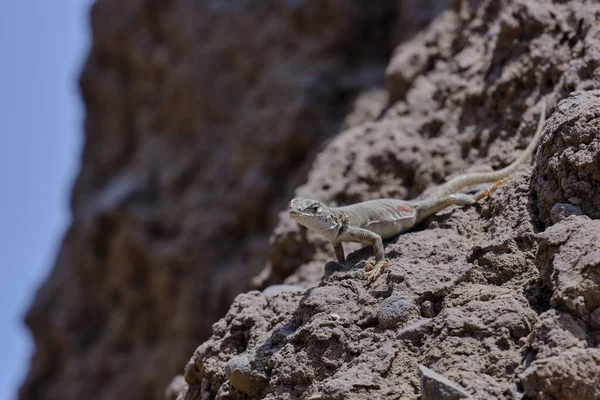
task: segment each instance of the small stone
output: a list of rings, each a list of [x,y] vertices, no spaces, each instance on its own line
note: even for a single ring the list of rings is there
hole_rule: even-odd
[[[250,361],[246,356],[239,356],[233,358],[228,361],[225,367],[225,372],[232,386],[241,392],[253,396],[259,396],[267,385],[267,378],[257,373],[253,373]]]
[[[287,292],[292,293],[301,293],[305,291],[304,287],[299,285],[281,284],[275,284],[277,285],[272,285],[268,287],[263,290],[263,294],[267,296],[273,296],[278,294]]]
[[[584,214],[580,207],[572,204],[566,203],[555,203],[550,211],[550,215],[552,223],[555,224],[563,220],[572,215],[584,215]]]
[[[463,387],[428,368],[420,364],[419,366],[421,377],[421,400],[454,400],[470,398],[470,396]]]
[[[231,359],[226,363],[225,370],[227,376],[229,377],[231,373],[236,372],[249,374],[251,372],[251,368],[250,361],[247,357],[243,356],[239,356]]]
[[[430,333],[432,328],[430,319],[425,319],[409,325],[405,327],[398,331],[396,338],[402,340],[419,341],[423,339],[428,333]]]
[[[414,302],[406,298],[399,296],[390,296],[382,301],[379,307],[378,314],[379,326],[384,329],[393,328],[400,326],[409,320],[418,317],[419,313],[417,306]]]
[[[433,304],[431,301],[427,300],[422,303],[421,310],[423,316],[427,318],[431,318],[435,317],[435,313],[434,309]]]

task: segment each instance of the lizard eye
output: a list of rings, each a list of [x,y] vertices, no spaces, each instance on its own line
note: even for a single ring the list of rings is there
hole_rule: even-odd
[[[315,205],[312,206],[312,211],[316,213],[317,212],[319,211],[319,206],[315,204]]]

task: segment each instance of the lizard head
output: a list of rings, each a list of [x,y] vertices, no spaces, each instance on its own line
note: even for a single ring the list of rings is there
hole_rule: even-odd
[[[316,200],[298,197],[300,198],[295,198],[290,202],[289,213],[291,219],[308,228],[319,233],[325,234],[325,233],[338,228],[337,222],[330,209],[322,203]]]

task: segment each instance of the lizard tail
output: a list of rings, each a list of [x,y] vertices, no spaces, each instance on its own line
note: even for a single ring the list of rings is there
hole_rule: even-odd
[[[452,194],[465,187],[488,182],[495,182],[514,173],[523,162],[530,157],[536,148],[543,129],[546,116],[546,107],[545,100],[543,100],[539,119],[536,131],[531,141],[519,157],[512,163],[506,167],[496,171],[466,174],[458,176],[443,184],[438,191],[433,194],[432,199],[439,199],[448,195]]]

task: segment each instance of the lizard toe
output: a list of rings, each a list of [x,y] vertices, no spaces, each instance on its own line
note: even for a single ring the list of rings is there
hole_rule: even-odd
[[[372,269],[365,271],[363,278],[368,280],[372,282],[376,280],[380,275],[382,271],[386,268],[388,264],[387,261],[380,261],[376,263],[376,264]],[[372,264],[367,264],[371,265],[372,268]],[[365,268],[367,267],[366,265]]]

